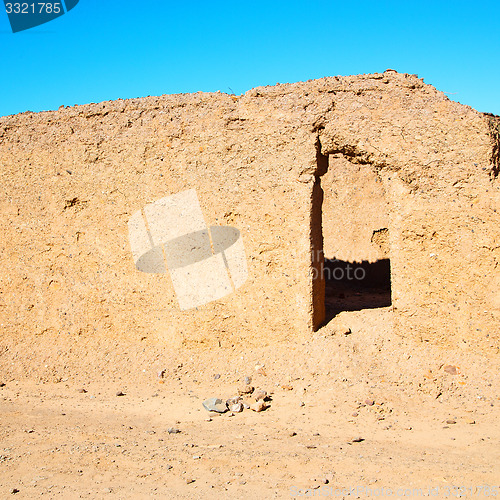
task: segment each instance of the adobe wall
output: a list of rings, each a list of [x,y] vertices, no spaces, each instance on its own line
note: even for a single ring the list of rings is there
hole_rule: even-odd
[[[321,283],[311,278],[311,248],[321,248],[321,229],[314,224],[320,181],[327,201],[335,187],[335,165],[343,163],[351,178],[378,179],[372,214],[385,220],[385,213],[376,213],[377,198],[387,207],[392,271],[393,304],[399,333],[438,343],[462,343],[486,350],[499,345],[500,288],[498,267],[500,230],[498,181],[493,172],[494,143],[487,116],[453,102],[414,76],[389,73],[336,78],[254,89],[240,97],[202,93],[116,101],[0,118],[0,157],[2,178],[0,240],[2,258],[0,307],[2,343],[14,344],[35,336],[41,346],[45,337],[78,345],[86,337],[138,340],[150,337],[168,345],[258,343],[307,337],[322,315]],[[181,312],[169,274],[146,274],[135,270],[128,235],[128,223],[133,214],[159,199],[195,188],[207,225],[235,226],[242,233],[249,278],[239,289],[219,300]],[[345,219],[353,239],[374,229],[360,218]],[[366,258],[377,259],[376,250],[366,247],[358,255],[373,252]],[[352,206],[362,207],[361,197]]]
[[[310,205],[317,152],[316,135],[310,130],[319,110],[305,110],[299,95],[285,94],[275,98],[260,98],[257,91],[241,99],[221,94],[194,94],[101,103],[38,114],[29,113],[0,119],[2,178],[1,212],[5,215],[2,224],[2,327],[4,334],[22,339],[25,335],[107,336],[141,338],[152,336],[167,344],[257,342],[297,336],[311,330],[312,308],[310,262]],[[128,223],[134,213],[161,198],[191,189],[196,191],[207,226],[233,226],[241,232],[248,266],[248,279],[235,293],[197,308],[181,312],[169,275],[140,273],[134,267],[129,240]]]
[[[394,316],[399,334],[446,346],[451,345],[497,354],[500,346],[500,241],[499,138],[498,134],[499,118],[479,113],[471,108],[448,100],[445,95],[412,76],[387,72],[382,75],[373,75],[365,80],[340,80],[336,92],[335,107],[326,114],[320,137],[323,154],[342,155],[352,163],[376,170],[382,181],[389,204],[389,235]]]

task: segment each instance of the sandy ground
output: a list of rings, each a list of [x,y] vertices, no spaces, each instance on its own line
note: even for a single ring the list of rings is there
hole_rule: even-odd
[[[206,350],[142,346],[140,351],[121,347],[122,359],[116,354],[114,362],[58,379],[15,375],[11,365],[21,358],[22,350],[10,355],[6,349],[0,357],[0,485],[0,498],[249,498],[255,499],[309,497],[354,498],[459,498],[500,498],[499,358],[485,358],[466,351],[441,350],[424,343],[413,343],[392,335],[390,307],[341,314],[306,343],[264,346],[251,349],[234,347]],[[210,414],[201,406],[204,399],[215,396],[229,399],[247,377],[251,377],[251,385],[270,393],[269,409],[259,413],[246,409],[242,413]]]

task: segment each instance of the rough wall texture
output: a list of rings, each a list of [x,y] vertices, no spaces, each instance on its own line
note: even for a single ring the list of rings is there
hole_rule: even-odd
[[[311,248],[322,249],[317,217],[323,207],[327,247],[335,249],[335,236],[327,227],[335,208],[335,192],[345,192],[350,178],[361,188],[344,207],[361,212],[344,220],[342,248],[357,247],[348,257],[376,260],[384,251],[366,239],[381,225],[388,228],[394,313],[399,334],[445,345],[462,344],[487,351],[500,345],[500,246],[498,158],[498,119],[453,102],[415,76],[389,73],[335,78],[253,89],[241,97],[201,93],[116,101],[0,118],[1,209],[0,238],[1,259],[0,334],[11,343],[34,335],[61,338],[77,347],[82,338],[93,336],[132,340],[151,337],[171,345],[186,344],[248,343],[304,338],[322,318],[322,280],[313,281]],[[143,274],[134,269],[126,227],[132,213],[167,195],[195,188],[208,225],[231,225],[241,230],[249,269],[249,280],[233,294],[190,311],[180,311],[168,275]],[[362,197],[371,191],[370,220],[364,219]],[[318,209],[320,175],[326,204]],[[340,183],[334,167],[344,165]]]
[[[95,332],[113,335],[155,336],[167,342],[217,342],[221,339],[253,341],[290,336],[310,328],[311,304],[309,266],[310,200],[316,162],[316,138],[306,124],[317,119],[315,110],[299,106],[301,96],[286,93],[271,99],[260,98],[257,90],[252,97],[241,99],[224,95],[197,94],[104,103],[39,114],[28,114],[2,119],[2,211],[6,216],[2,225],[2,318],[3,329],[21,337],[26,330],[40,334],[91,335]],[[133,212],[162,197],[195,188],[208,225],[232,225],[242,232],[251,277],[238,292],[187,313],[180,311],[168,276],[136,272],[130,253],[127,224]]]
[[[386,192],[380,176],[375,169],[367,165],[351,163],[343,155],[330,155],[328,172],[320,179],[324,192],[323,217],[324,253],[326,258],[331,259],[335,258],[341,260],[351,262],[359,262],[363,261],[374,262],[389,256],[389,252],[387,236],[390,217],[390,206]]]
[[[450,343],[496,352],[500,343],[499,329],[500,317],[500,236],[498,159],[498,118],[488,116],[449,100],[441,93],[411,76],[391,72],[361,80],[340,80],[338,87],[331,90],[336,95],[335,106],[324,116],[324,128],[319,132],[323,154],[343,154],[350,162],[375,168],[383,180],[390,206],[389,231],[393,303],[397,328],[401,335],[414,335],[421,339],[446,345]]]

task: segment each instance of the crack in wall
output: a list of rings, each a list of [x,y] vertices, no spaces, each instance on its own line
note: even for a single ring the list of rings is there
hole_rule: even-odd
[[[488,120],[489,132],[492,140],[493,146],[491,158],[492,170],[491,174],[492,178],[496,179],[500,172],[500,117],[489,113],[484,113]]]

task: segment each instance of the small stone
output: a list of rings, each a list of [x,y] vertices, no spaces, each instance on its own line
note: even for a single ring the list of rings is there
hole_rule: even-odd
[[[227,411],[227,407],[225,402],[222,399],[213,397],[206,400],[202,403],[203,407],[208,411],[219,413],[224,413]]]
[[[213,420],[211,419],[213,418],[209,417],[205,419],[205,421],[210,422]]]
[[[173,427],[167,429],[168,434],[178,434],[182,432],[178,429]]]
[[[118,391],[117,393],[116,391],[116,396],[125,396],[125,393],[121,392],[123,391]]]
[[[7,385],[3,382],[0,382],[0,388],[4,387]]]
[[[297,435],[298,434],[294,431],[293,431],[289,433],[289,437],[293,437]]]
[[[453,425],[451,424],[456,424],[456,421],[453,419],[448,419],[447,421],[446,419],[446,424]]]
[[[229,405],[229,409],[231,412],[238,413],[243,411],[243,404],[240,402],[239,402]]]
[[[351,442],[356,443],[363,442],[365,439],[361,437],[356,437],[351,440]]]
[[[326,478],[313,478],[311,482],[313,483],[328,484],[329,484],[329,480]],[[313,488],[316,489],[317,489],[317,487]]]
[[[215,374],[214,376],[214,380],[216,380],[220,379],[220,374]]]
[[[166,371],[167,370],[161,369],[163,370],[158,371],[157,375],[158,379],[163,379],[165,375]]]
[[[357,411],[356,413],[355,411],[353,414],[352,412],[352,417],[357,417],[358,415]]]
[[[87,393],[87,390],[83,388],[81,388],[77,390],[79,391],[77,392],[82,393]]]
[[[240,396],[232,396],[232,397],[227,400],[226,399],[226,404],[228,407],[232,405],[234,405],[242,401]]]
[[[20,490],[16,488],[12,488],[10,491],[11,494],[16,494],[20,492]]]
[[[246,386],[242,386],[237,389],[238,394],[241,395],[252,394],[254,390],[254,387],[250,385],[244,385]]]
[[[334,324],[331,330],[331,335],[344,335],[346,336],[351,334],[352,333],[350,327],[344,324],[340,323],[335,323],[337,324]],[[345,294],[341,294],[344,296],[338,298],[345,298]]]
[[[366,399],[365,402],[366,405],[368,406],[372,406],[374,405],[374,401],[370,399]]]
[[[287,384],[284,384],[280,386],[283,390],[285,390],[289,391],[293,390],[293,387],[291,385]]]
[[[263,400],[265,400],[267,397],[267,392],[263,390],[257,390],[253,395],[256,401]]]
[[[457,375],[458,371],[456,366],[450,365],[445,365],[443,369],[446,373],[453,375]]]
[[[465,418],[465,423],[469,424],[471,425],[476,423],[474,419],[467,418],[466,420]]]
[[[201,456],[197,455],[196,455],[192,457],[194,458],[192,459],[196,460],[201,459]]]
[[[244,380],[244,382],[246,385],[250,385],[252,381],[252,377],[250,376],[246,376]]]
[[[256,412],[260,412],[264,411],[267,407],[267,405],[264,401],[260,400],[250,405],[250,409]]]
[[[195,482],[195,479],[191,478],[186,478],[186,480],[185,478],[186,484],[190,484]]]

